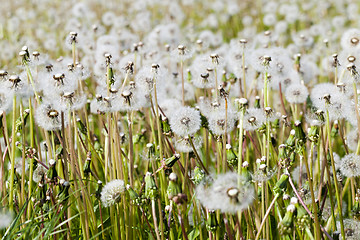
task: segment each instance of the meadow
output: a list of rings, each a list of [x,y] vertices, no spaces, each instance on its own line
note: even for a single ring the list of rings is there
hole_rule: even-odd
[[[189,240],[252,239],[285,240],[360,239],[360,72],[360,27],[359,2],[354,0],[276,0],[205,0],[138,0],[82,0],[3,0],[0,4],[0,157],[0,236],[1,240],[26,239],[124,239]]]

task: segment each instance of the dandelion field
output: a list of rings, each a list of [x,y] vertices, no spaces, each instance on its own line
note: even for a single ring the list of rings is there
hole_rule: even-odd
[[[184,239],[188,240],[251,239],[309,239],[360,239],[360,76],[359,72],[360,50],[359,3],[355,1],[288,1],[208,0],[98,1],[6,0],[1,2],[0,41],[0,238],[4,240],[21,239]]]

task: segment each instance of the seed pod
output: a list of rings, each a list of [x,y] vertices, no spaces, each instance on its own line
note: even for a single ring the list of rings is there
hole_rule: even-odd
[[[277,194],[283,194],[285,191],[286,190],[289,177],[287,174],[282,174],[280,178],[277,182],[274,188],[274,193]]]
[[[115,79],[114,74],[112,67],[108,67],[107,73],[107,77],[109,80],[109,84],[108,88],[110,89],[113,84],[115,83]]]
[[[161,117],[161,127],[162,131],[165,135],[170,136],[172,132],[171,129],[168,118],[166,117]]]
[[[141,203],[141,200],[138,194],[136,194],[138,193],[134,191],[132,187],[128,184],[126,187],[127,190],[129,194],[129,196],[133,204],[138,205],[142,204]]]
[[[150,199],[153,200],[155,200],[158,194],[158,190],[153,177],[151,173],[149,172],[147,172],[145,178],[145,196]]]
[[[56,166],[56,161],[54,159],[50,159],[49,162],[49,168],[47,174],[47,178],[48,178],[50,182],[55,182],[58,175],[57,173]]]
[[[102,181],[98,180],[97,185],[97,189],[95,193],[95,197],[99,200],[100,200],[101,194],[102,189],[103,185]]]
[[[312,142],[317,142],[319,138],[320,129],[319,126],[314,125],[313,127],[312,125],[308,132],[308,139]]]
[[[16,121],[16,132],[18,133],[22,131],[23,123],[25,127],[26,125],[27,119],[29,115],[30,111],[31,110],[27,109],[25,111],[24,109],[23,116],[20,116]],[[23,122],[22,120],[23,117]]]
[[[88,152],[87,157],[85,163],[83,167],[83,171],[86,177],[87,176],[88,176],[91,171],[91,152]]]
[[[338,123],[337,121],[334,121],[334,123],[332,127],[330,135],[331,137],[335,137],[338,136],[339,132],[339,128]]]
[[[260,109],[261,107],[260,101],[260,97],[258,96],[255,97],[254,108],[256,108]]]
[[[82,134],[86,135],[87,131],[87,129],[85,125],[83,123],[80,118],[76,118],[78,119],[76,120],[78,129]]]
[[[230,144],[226,144],[226,151],[227,161],[230,166],[234,168],[236,168],[238,163],[238,159]]]
[[[296,121],[294,124],[295,133],[295,137],[299,143],[300,140],[301,143],[305,143],[306,139],[306,135],[303,129],[300,121]]]
[[[169,177],[169,184],[167,190],[168,199],[173,200],[174,197],[181,193],[181,188],[179,184],[178,185],[178,180],[177,175],[173,172],[172,172]]]
[[[279,226],[278,227],[281,235],[288,235],[292,233],[293,221],[293,219],[294,213],[296,209],[294,205],[290,204],[287,208],[287,212],[286,212],[285,216],[279,224]]]
[[[288,147],[284,144],[280,144],[282,145],[279,145],[279,152],[278,156],[279,158],[279,162],[283,169],[284,168],[288,168],[292,166],[293,162],[290,158],[289,155]]]
[[[173,167],[173,166],[180,158],[180,154],[176,153],[171,157],[166,159],[165,162],[166,167],[169,168]]]
[[[58,194],[58,198],[60,202],[62,202],[67,201],[69,197],[69,193],[70,183],[67,181],[66,181],[62,184],[63,188],[63,191]]]
[[[199,168],[200,167],[195,167],[194,171],[194,175],[192,181],[193,179],[194,184],[197,185],[204,179],[205,175],[204,171]]]
[[[290,134],[288,138],[285,143],[287,147],[292,148],[295,146],[296,139],[295,136],[295,131],[293,128],[290,132]]]
[[[251,182],[252,180],[252,176],[248,168],[249,164],[247,161],[244,161],[242,165],[241,174],[244,178],[244,181],[247,182]]]
[[[144,129],[140,131],[142,132],[138,134],[136,134],[133,138],[133,143],[135,144],[139,144],[144,138],[145,140],[145,136],[146,130]]]
[[[218,226],[218,223],[216,218],[216,214],[214,210],[209,210],[208,213],[208,218],[206,223],[206,227],[208,231],[215,232]]]

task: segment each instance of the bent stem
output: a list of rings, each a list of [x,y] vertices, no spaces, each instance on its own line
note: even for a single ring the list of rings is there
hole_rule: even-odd
[[[276,194],[274,197],[267,210],[260,225],[258,232],[255,238],[255,240],[258,240],[261,234],[263,227],[264,226],[268,216],[269,216],[271,210],[273,206],[274,206],[276,201],[280,195],[281,194]]]

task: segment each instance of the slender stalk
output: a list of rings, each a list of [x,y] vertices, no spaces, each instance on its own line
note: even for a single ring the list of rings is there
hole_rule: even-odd
[[[180,64],[181,79],[182,83],[181,81],[182,85],[182,105],[185,106],[185,96],[184,81],[184,80],[183,63],[184,65],[183,60],[181,57]]]
[[[337,203],[339,218],[340,223],[342,239],[345,240],[345,232],[343,220],[341,205],[342,198],[341,198],[339,189],[338,184],[337,176],[336,175],[336,171],[333,154],[331,139],[331,134],[330,121],[329,112],[330,111],[326,110],[326,126],[329,144],[329,149],[330,153],[331,163],[333,173],[334,185],[335,185],[336,197],[338,204]]]
[[[129,142],[129,157],[130,163],[129,161],[130,167],[130,177],[129,175],[130,180],[130,184],[133,188],[134,184],[134,158],[133,141],[133,126],[132,121],[133,115],[133,111],[129,111],[131,112],[128,112],[128,118]]]
[[[318,213],[318,209],[317,205],[315,201],[315,196],[313,186],[313,182],[312,180],[310,171],[308,161],[306,158],[306,154],[305,147],[303,147],[303,151],[302,156],[299,156],[304,158],[304,161],[308,177],[309,184],[311,196],[312,204],[314,215],[315,224],[314,228],[316,229],[315,239],[321,239],[320,224],[319,225]]]
[[[243,110],[242,108],[240,112],[239,125],[239,137],[238,142],[239,140],[238,149],[238,172],[239,176],[241,174],[242,160],[242,156],[243,148],[242,150],[244,132],[243,127],[243,122],[244,118],[245,108]]]
[[[9,196],[9,207],[10,211],[13,211],[14,209],[14,202],[13,198],[14,190],[14,179],[15,171],[14,173],[15,167],[15,138],[16,134],[15,130],[16,122],[16,96],[14,93],[13,101],[13,105],[12,124],[12,128],[11,147],[11,161],[10,178],[9,187],[10,185]]]
[[[280,195],[278,194],[276,195],[275,195],[267,210],[265,214],[258,230],[258,232],[255,238],[255,240],[258,240],[260,237],[263,227],[264,226],[268,216],[269,216],[270,213],[273,206],[274,206],[277,199]]]
[[[153,199],[151,200],[152,206],[152,213],[154,224],[155,231],[157,240],[158,240],[162,239],[160,237],[158,226],[156,214],[156,204],[155,199]]]

